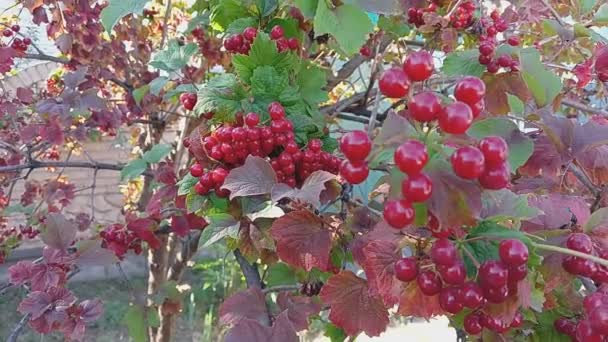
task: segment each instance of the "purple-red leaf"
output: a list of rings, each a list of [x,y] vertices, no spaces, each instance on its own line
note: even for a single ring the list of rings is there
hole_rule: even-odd
[[[284,261],[294,266],[302,267],[309,272],[314,266],[324,271],[328,269],[329,256],[331,247],[331,232],[323,226],[323,222],[317,216],[305,210],[291,212],[281,217],[274,222],[271,228],[271,235],[276,241],[276,247],[279,257]]]
[[[276,184],[272,189],[271,196],[273,201],[276,202],[283,198],[288,198],[300,200],[309,203],[318,208],[321,204],[320,198],[322,193],[326,188],[326,183],[331,180],[336,179],[335,175],[325,171],[315,171],[309,176],[308,176],[300,189],[290,187],[284,183]]]
[[[364,261],[362,265],[368,280],[371,295],[379,295],[383,300],[387,307],[391,307],[398,302],[402,288],[403,283],[396,278],[394,272],[394,264],[400,257],[399,249],[396,243],[389,241],[372,241],[363,248]]]
[[[403,291],[399,303],[398,314],[404,316],[421,317],[427,319],[427,320],[434,316],[444,313],[439,304],[439,295],[429,296],[423,294],[416,282],[411,281]]]
[[[304,330],[308,328],[310,316],[318,314],[321,309],[321,305],[313,300],[315,299],[308,297],[295,295],[288,292],[281,292],[277,297],[277,304],[280,308],[282,310],[287,312],[288,317],[296,331]]]
[[[283,312],[277,316],[272,327],[262,325],[257,320],[245,319],[241,321],[228,332],[225,338],[224,342],[296,342],[299,340],[297,334],[288,318],[287,312]]]
[[[388,312],[382,301],[379,297],[370,295],[368,285],[366,280],[358,277],[350,271],[342,271],[338,275],[333,275],[323,287],[321,291],[320,296],[324,303],[330,305],[331,310],[329,317],[330,321],[344,330],[350,336],[356,335],[362,331],[369,336],[378,336],[385,330],[389,322]]]
[[[220,317],[220,322],[223,324],[236,324],[245,319],[262,322],[268,321],[268,312],[267,314],[264,295],[259,288],[251,288],[237,292],[224,301],[221,306],[219,311]]]
[[[230,199],[241,196],[250,196],[267,194],[271,193],[272,188],[277,182],[277,177],[269,162],[262,158],[250,155],[247,158],[243,166],[231,170],[224,182],[222,189],[226,189],[230,191]]]
[[[19,100],[20,101],[24,104],[31,104],[33,101],[33,97],[34,93],[32,89],[28,88],[26,88],[18,87],[16,91],[16,95]]]
[[[43,242],[47,245],[56,249],[64,250],[72,244],[76,236],[77,228],[75,224],[65,218],[62,214],[56,213],[49,213],[44,223],[45,228],[40,235]]]
[[[537,208],[542,212],[537,217],[523,221],[520,229],[530,232],[540,230],[559,229],[560,227],[567,226],[574,223],[571,219],[575,218],[577,223],[581,224],[587,221],[589,217],[589,206],[583,197],[562,195],[556,193],[547,195],[530,195],[528,202],[529,206]]]
[[[156,221],[148,218],[140,218],[132,221],[127,224],[127,229],[134,231],[139,238],[148,243],[151,249],[156,249],[160,248],[161,243],[154,233],[154,231],[157,225]]]

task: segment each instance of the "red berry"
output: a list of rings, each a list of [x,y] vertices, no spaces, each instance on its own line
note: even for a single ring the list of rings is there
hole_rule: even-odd
[[[439,303],[441,308],[447,312],[454,314],[458,313],[458,312],[462,311],[463,307],[462,303],[459,299],[459,290],[455,288],[443,288],[440,293],[439,298]]]
[[[299,39],[291,37],[293,38],[289,38],[287,42],[288,44],[289,49],[294,50],[298,50],[300,46],[298,40]]]
[[[366,132],[360,130],[356,130],[344,134],[340,140],[340,149],[347,159],[351,161],[361,161],[365,159],[369,154],[371,150],[372,144],[370,139]]]
[[[478,102],[473,105],[469,105],[473,115],[473,118],[477,118],[483,111],[485,108],[485,103],[483,100]]]
[[[475,309],[484,303],[484,298],[482,293],[482,289],[478,285],[478,284],[472,281],[469,281],[462,286],[461,291],[461,299],[465,307],[472,309]]]
[[[20,30],[20,26],[16,24],[15,24],[11,26],[11,30],[15,32],[19,32]]]
[[[507,41],[509,45],[513,46],[517,46],[520,45],[521,42],[519,37],[515,36],[510,36]]]
[[[360,54],[364,57],[369,58],[372,54],[372,50],[367,46],[362,46],[359,51]]]
[[[480,320],[483,326],[493,331],[500,333],[506,332],[507,328],[508,330],[508,325],[496,317],[492,317],[486,314],[482,315]]]
[[[491,63],[492,61],[492,57],[493,56],[489,55],[480,54],[478,58],[478,62],[483,65],[487,65]]]
[[[455,151],[450,158],[451,164],[455,174],[464,179],[476,179],[484,172],[484,156],[480,150],[471,146],[464,146]]]
[[[197,178],[202,176],[204,172],[203,166],[197,162],[190,167],[190,173],[193,177],[197,177]]]
[[[424,91],[417,94],[411,99],[408,105],[409,113],[414,120],[421,122],[429,122],[435,120],[439,114],[442,110],[441,103],[439,97],[432,92],[428,91]]]
[[[563,317],[560,318],[554,321],[554,328],[559,332],[573,337],[576,333],[576,324],[568,319]]]
[[[180,101],[186,110],[192,110],[196,104],[197,102],[197,98],[196,94],[192,93],[182,93],[180,96]]]
[[[3,32],[3,36],[5,37],[9,37],[13,35],[13,32],[9,29],[5,29]]]
[[[527,268],[527,264],[525,263],[518,266],[513,266],[509,267],[509,271],[508,280],[509,283],[516,283],[524,279],[527,275],[528,270]]]
[[[592,276],[592,280],[597,283],[601,284],[608,283],[608,269],[604,266],[598,265],[598,266],[595,272]]]
[[[508,146],[506,142],[502,137],[496,136],[489,136],[482,139],[479,143],[479,148],[484,155],[486,164],[491,166],[501,164],[506,161],[508,154]]]
[[[388,200],[385,204],[383,212],[383,216],[387,223],[392,227],[397,229],[401,229],[408,225],[412,223],[414,219],[414,210],[411,205],[407,200],[401,199],[403,200]]]
[[[308,147],[311,151],[316,152],[320,152],[322,148],[323,145],[321,140],[319,139],[311,139],[308,143]]]
[[[521,326],[523,322],[523,315],[519,312],[517,312],[514,317],[510,325],[511,328],[516,328]]]
[[[508,55],[501,55],[497,60],[498,65],[505,68],[510,66],[512,62],[512,60],[510,56]]]
[[[464,102],[471,105],[475,103],[480,101],[484,97],[486,89],[484,82],[480,79],[476,77],[471,76],[467,76],[461,80],[457,83],[454,91],[454,95],[457,100]]]
[[[499,68],[498,63],[495,61],[491,61],[487,66],[487,71],[491,73],[495,73],[498,72]]]
[[[606,304],[595,309],[589,316],[589,320],[594,331],[604,335],[608,335],[608,307]]]
[[[587,234],[581,233],[572,233],[568,238],[566,245],[570,249],[584,253],[590,254],[593,250],[593,246],[591,238]]]
[[[243,34],[244,38],[250,41],[252,41],[256,38],[257,34],[257,29],[253,27],[247,27],[243,32]]]
[[[484,296],[489,302],[494,303],[501,303],[505,301],[508,297],[509,295],[509,289],[507,285],[502,285],[504,286],[496,287],[482,287],[482,289]]]
[[[258,125],[260,120],[259,116],[257,113],[251,112],[245,116],[245,124],[249,127],[254,127]]]
[[[437,239],[431,248],[430,254],[431,258],[436,264],[449,266],[455,264],[457,261],[457,251],[455,246],[450,240],[446,239]]]
[[[340,168],[340,175],[348,182],[352,184],[359,184],[366,180],[369,174],[369,170],[368,166],[366,162],[362,161],[351,162],[345,159]]]
[[[422,81],[427,79],[431,76],[433,72],[434,66],[433,58],[431,54],[425,50],[421,50],[410,54],[406,59],[404,63],[403,68],[409,79],[413,81]]]
[[[576,341],[587,342],[603,342],[603,336],[598,332],[593,329],[589,320],[580,320],[576,328],[576,333],[575,335]]]
[[[285,116],[285,112],[283,106],[278,102],[273,102],[271,103],[270,103],[267,109],[270,116],[272,120],[279,120],[284,118]]]
[[[489,43],[484,43],[479,46],[479,51],[481,55],[485,56],[489,56],[493,54],[494,52],[494,48],[493,44]]]
[[[409,175],[414,175],[420,173],[428,161],[428,155],[426,147],[422,142],[415,140],[408,140],[399,146],[394,153],[394,159],[396,164],[401,171]]]
[[[214,187],[214,185],[215,185],[210,172],[204,174],[199,178],[199,182],[205,186],[205,187],[210,188]]]
[[[508,275],[508,270],[506,266],[500,261],[494,260],[489,260],[482,263],[479,269],[478,274],[478,280],[481,285],[484,289],[489,287],[494,288],[502,287],[507,285]]]
[[[402,193],[405,198],[411,202],[423,202],[429,199],[432,193],[432,181],[427,175],[423,173],[411,175],[402,182]]]
[[[458,261],[451,265],[448,266],[444,265],[437,265],[437,270],[441,277],[444,283],[452,285],[461,285],[464,283],[466,276],[466,272],[465,267],[463,262]]]
[[[379,88],[382,94],[390,98],[398,98],[405,97],[407,94],[410,86],[410,82],[407,76],[403,70],[399,68],[394,67],[384,72],[382,76],[379,81]]]
[[[440,292],[442,287],[441,282],[437,274],[431,271],[426,271],[419,273],[416,280],[421,292],[425,295],[430,296],[436,295]]]
[[[278,51],[279,52],[283,52],[289,50],[289,44],[287,39],[283,37],[280,38],[276,40],[276,44]]]
[[[409,257],[405,258],[401,258],[400,260],[396,261],[394,266],[396,278],[404,282],[408,282],[417,278],[418,272],[417,260],[413,257]]]
[[[468,334],[475,335],[480,334],[483,328],[480,321],[480,315],[476,313],[471,313],[466,316],[465,317],[463,327],[464,325],[464,329]]]
[[[27,47],[27,45],[31,45],[32,41],[29,37],[25,37],[23,40],[23,42]]]
[[[211,176],[213,181],[216,186],[221,185],[223,184],[225,179],[228,175],[228,171],[223,168],[219,167],[211,171]]]
[[[572,256],[566,256],[562,261],[562,267],[568,272],[572,274],[585,276],[590,277],[596,272],[597,267],[592,261],[585,259]]]
[[[473,114],[469,106],[463,102],[455,102],[443,108],[445,109],[440,113],[438,118],[439,126],[444,132],[452,134],[463,134],[470,126],[473,120]]]
[[[204,185],[199,182],[197,182],[194,187],[195,192],[199,195],[201,195],[201,196],[206,194],[209,192],[209,188],[205,187]]]
[[[595,292],[586,296],[583,301],[583,305],[585,310],[587,314],[589,314],[593,311],[601,306],[608,305],[608,297],[603,293],[599,292]]]
[[[284,31],[282,27],[278,25],[276,25],[271,29],[270,36],[272,40],[277,40],[283,37],[284,33]]]
[[[510,176],[510,171],[508,163],[503,163],[497,166],[487,166],[484,172],[478,179],[479,183],[486,189],[497,190],[505,188],[509,184]]]
[[[528,259],[528,248],[524,243],[519,240],[515,239],[508,239],[506,240],[502,240],[499,245],[499,255],[502,262],[509,266],[518,266],[527,263]]]

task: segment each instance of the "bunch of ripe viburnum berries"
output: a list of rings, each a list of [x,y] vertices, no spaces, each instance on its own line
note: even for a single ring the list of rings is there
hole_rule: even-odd
[[[226,50],[233,53],[248,54],[252,44],[258,33],[257,29],[253,27],[246,27],[242,33],[234,34],[226,38],[224,42],[224,46]],[[278,51],[283,52],[289,50],[297,51],[300,46],[298,39],[293,37],[289,38],[284,37],[284,31],[282,27],[276,24],[270,31],[270,38],[275,41]]]

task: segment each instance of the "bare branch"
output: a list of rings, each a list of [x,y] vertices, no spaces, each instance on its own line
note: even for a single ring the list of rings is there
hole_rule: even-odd
[[[172,7],[172,0],[167,0],[167,2],[164,19],[163,21],[162,32],[162,36],[159,48],[160,49],[162,50],[166,41],[168,32],[168,22],[170,18]]]
[[[563,99],[561,102],[563,105],[577,109],[586,112],[601,115],[604,117],[608,118],[608,112],[604,110],[591,107],[576,101],[571,100],[567,99]]]
[[[16,342],[18,338],[26,324],[29,320],[31,314],[27,313],[29,314],[24,315],[18,323],[13,329],[6,341],[9,342]]]
[[[26,54],[22,56],[22,58],[39,60],[50,61],[62,64],[66,64],[70,61],[69,60],[65,58],[57,57],[44,54]]]
[[[295,285],[280,285],[263,289],[262,293],[266,294],[274,292],[290,291],[299,290],[301,286],[297,284],[293,284]]]
[[[17,165],[12,165],[0,167],[0,173],[8,173],[20,171],[26,169],[33,169],[53,167],[76,168],[89,168],[103,170],[108,170],[121,171],[126,164],[115,164],[95,162],[68,162],[64,161],[50,162],[42,162],[33,160],[30,163]],[[151,171],[147,171],[143,174],[147,175],[151,175]]]

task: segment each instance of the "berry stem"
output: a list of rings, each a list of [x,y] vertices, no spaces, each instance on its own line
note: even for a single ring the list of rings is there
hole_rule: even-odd
[[[608,260],[592,255],[573,250],[566,248],[552,245],[537,243],[532,243],[536,248],[565,254],[573,256],[578,257],[592,261],[603,266],[608,266]]]
[[[479,262],[474,256],[466,247],[467,246],[461,245],[462,249],[467,256],[468,257],[470,258],[472,262],[475,266],[477,268],[481,267]]]

